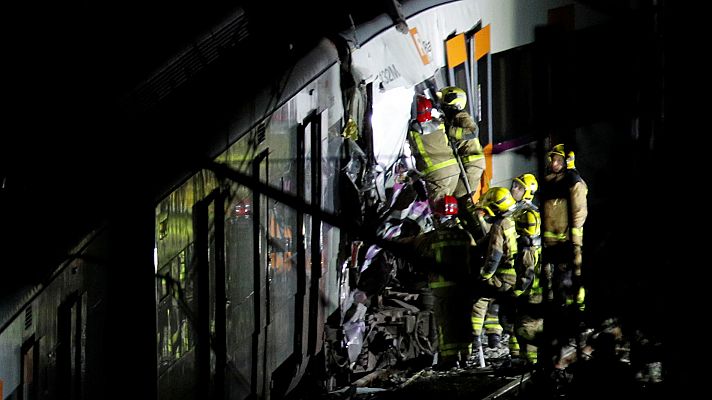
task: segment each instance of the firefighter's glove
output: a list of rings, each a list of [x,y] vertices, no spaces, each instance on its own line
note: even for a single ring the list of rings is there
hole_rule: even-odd
[[[585,289],[583,286],[579,288],[576,298],[576,303],[581,304],[583,304],[585,300]]]
[[[574,245],[573,248],[573,258],[572,262],[574,267],[574,273],[576,276],[580,276],[581,274],[582,258],[582,249],[580,245]]]
[[[515,297],[519,297],[523,292],[522,290],[516,289],[512,291],[512,296]]]

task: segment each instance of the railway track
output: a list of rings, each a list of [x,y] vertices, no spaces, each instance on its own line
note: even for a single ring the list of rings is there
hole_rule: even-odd
[[[333,392],[322,398],[328,400],[340,400],[344,399],[357,400],[392,400],[420,398],[443,399],[476,399],[489,400],[514,398],[517,394],[520,386],[529,380],[531,376],[529,372],[514,376],[505,376],[495,373],[494,369],[489,368],[476,368],[454,369],[447,371],[435,371],[430,368],[423,369],[409,376],[405,371],[377,371],[358,380],[351,386]]]
[[[530,379],[531,373],[527,372],[522,375],[520,379],[513,379],[513,380],[494,392],[482,398],[481,400],[486,400],[505,399],[509,396],[513,395],[514,391],[519,388],[522,384]]]

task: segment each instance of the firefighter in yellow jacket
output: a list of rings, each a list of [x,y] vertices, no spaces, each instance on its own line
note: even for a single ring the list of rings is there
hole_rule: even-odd
[[[466,204],[464,200],[468,199],[479,187],[481,178],[485,168],[485,161],[483,149],[479,139],[479,128],[473,119],[465,109],[467,102],[467,95],[463,89],[452,86],[448,86],[441,89],[438,93],[439,102],[444,114],[448,137],[455,145],[458,154],[462,162],[472,193],[468,193],[464,181],[459,179],[453,195],[458,198],[461,208]]]
[[[502,328],[499,324],[497,315],[498,303],[504,296],[508,296],[516,282],[516,272],[514,268],[514,261],[517,253],[516,230],[512,216],[516,203],[509,190],[501,187],[493,187],[488,190],[480,200],[478,208],[484,210],[491,225],[486,242],[484,262],[479,271],[479,284],[475,289],[475,300],[472,313],[472,325],[475,337],[474,346],[480,347],[479,339],[484,325],[488,340],[488,347],[493,348],[497,346],[502,333]]]
[[[532,365],[537,363],[537,344],[542,340],[543,326],[543,286],[541,256],[541,243],[540,230],[541,222],[539,212],[533,209],[524,209],[516,214],[515,219],[516,228],[518,235],[518,254],[515,261],[515,268],[517,272],[517,280],[514,290],[514,294],[517,299],[517,310],[514,329],[518,344],[522,347],[524,359]]]
[[[416,117],[410,124],[408,137],[411,151],[415,159],[415,165],[425,184],[432,209],[435,203],[447,195],[452,195],[457,184],[460,170],[449,142],[443,121],[433,117],[431,113],[433,101],[419,94],[416,98]]]
[[[575,167],[575,156],[573,151],[567,152],[563,144],[557,144],[549,153],[549,172],[544,179],[540,193],[543,212],[542,230],[544,257],[547,270],[552,276],[552,296],[554,304],[563,305],[575,302],[583,304],[583,291],[581,279],[583,232],[583,227],[588,213],[587,206],[587,197],[588,187]]]
[[[518,277],[514,292],[516,297],[523,292],[522,285],[526,282],[530,281],[534,266],[534,261],[538,262],[541,251],[540,230],[540,216],[537,205],[533,203],[535,193],[538,189],[538,183],[536,177],[528,172],[515,177],[512,181],[511,194],[517,203],[513,216],[518,236],[518,252],[515,262],[515,269]],[[511,304],[500,317],[501,324],[505,332],[509,333],[509,353],[512,358],[520,357],[520,346],[518,338],[514,331],[514,321],[516,317],[515,306]],[[534,357],[536,356],[536,349],[533,349]],[[528,351],[527,356],[531,355],[532,351]],[[541,267],[537,266],[537,274]],[[525,354],[527,349],[525,344]]]

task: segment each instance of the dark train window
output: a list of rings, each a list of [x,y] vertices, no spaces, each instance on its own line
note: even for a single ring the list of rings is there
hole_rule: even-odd
[[[477,80],[474,90],[476,95],[467,98],[477,99],[476,108],[473,113],[474,118],[479,127],[480,131],[479,137],[482,145],[484,146],[490,143],[490,111],[491,103],[489,93],[488,62],[489,58],[485,56],[476,61],[477,66],[476,70]]]
[[[453,69],[455,80],[453,85],[463,89],[467,94],[468,101],[472,99],[472,95],[469,91],[469,87],[467,83],[467,79],[466,75],[467,71],[467,64],[461,64],[454,68]],[[469,103],[468,106],[469,108]]]
[[[495,143],[499,143],[518,138],[534,136],[533,87],[533,47],[529,44],[492,55],[493,116],[493,139]]]

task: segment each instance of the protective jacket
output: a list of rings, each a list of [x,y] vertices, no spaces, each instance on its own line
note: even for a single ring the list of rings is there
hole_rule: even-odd
[[[454,116],[448,124],[448,136],[456,145],[458,154],[463,164],[471,188],[474,192],[479,186],[481,177],[485,168],[485,161],[483,149],[479,139],[479,128],[470,115],[466,111],[461,111]],[[461,197],[467,194],[464,182],[459,181],[454,193],[455,197]]]
[[[455,175],[460,172],[445,131],[445,126],[442,121],[434,119],[423,123],[413,122],[410,127],[409,138],[413,155],[416,161],[416,169],[428,179],[436,180]]]
[[[429,286],[435,299],[434,309],[437,326],[438,346],[440,357],[439,361],[446,364],[459,358],[463,362],[469,355],[469,346],[473,339],[470,321],[470,312],[473,299],[467,283],[469,279],[470,253],[475,243],[471,235],[466,230],[459,228],[437,229],[422,235],[416,243],[416,248],[423,261],[430,260]]]
[[[544,247],[569,242],[581,246],[583,242],[583,226],[587,216],[587,185],[575,169],[570,169],[557,173],[552,173],[546,176],[540,191],[543,212],[542,231]]]
[[[505,290],[514,286],[516,281],[516,272],[514,268],[514,262],[517,251],[517,236],[514,222],[510,216],[497,216],[490,229],[489,236],[489,240],[484,262],[480,272],[481,277],[486,280],[494,280],[494,287],[506,286],[502,288]]]

